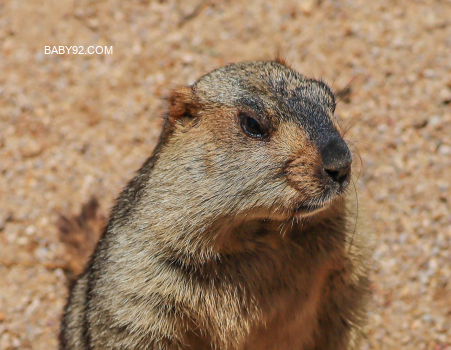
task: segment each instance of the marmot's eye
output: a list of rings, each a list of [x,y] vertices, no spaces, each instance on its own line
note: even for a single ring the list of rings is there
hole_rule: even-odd
[[[241,126],[245,133],[252,137],[255,137],[260,138],[265,136],[266,132],[260,123],[249,115],[245,113],[240,113],[240,120]]]

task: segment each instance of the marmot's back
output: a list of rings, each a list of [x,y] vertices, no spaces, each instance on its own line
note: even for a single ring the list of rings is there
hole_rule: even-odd
[[[234,64],[209,73],[192,86],[175,89],[169,100],[170,105],[159,142],[153,154],[121,194],[111,214],[106,232],[97,246],[92,260],[71,294],[62,325],[61,349],[355,349],[359,341],[368,285],[364,234],[358,228],[354,233],[353,210],[346,195],[350,183],[352,156],[334,117],[335,97],[325,83],[304,77],[278,61]]]

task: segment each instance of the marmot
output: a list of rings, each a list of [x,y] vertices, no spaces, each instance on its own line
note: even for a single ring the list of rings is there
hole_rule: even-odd
[[[357,349],[361,338],[369,282],[365,234],[355,223],[355,209],[348,190],[351,179],[352,156],[334,116],[335,98],[329,87],[321,81],[304,77],[279,60],[233,64],[208,73],[191,86],[176,88],[169,98],[169,108],[158,144],[154,152],[120,195],[112,211],[106,228],[87,267],[72,290],[62,322],[61,349],[81,350],[110,349],[135,349],[162,350],[189,349],[258,350],[271,349],[328,350]]]

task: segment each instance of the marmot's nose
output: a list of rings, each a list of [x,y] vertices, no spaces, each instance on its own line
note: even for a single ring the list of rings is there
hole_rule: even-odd
[[[337,135],[338,136],[329,140],[325,146],[321,148],[322,163],[325,173],[333,180],[341,184],[348,178],[351,170],[352,157],[348,147],[343,139]]]

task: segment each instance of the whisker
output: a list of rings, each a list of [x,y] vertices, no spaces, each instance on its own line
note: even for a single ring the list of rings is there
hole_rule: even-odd
[[[348,63],[346,63],[339,72],[338,74],[333,81],[331,85],[331,88],[333,91],[334,85],[336,81],[339,77],[345,68],[352,66]]]
[[[359,180],[363,170],[363,160],[358,149],[358,148],[353,145],[352,144],[353,150],[358,157],[359,158],[360,164],[359,172],[357,177],[357,181]]]
[[[351,180],[353,184],[355,192],[356,204],[356,216],[354,224],[354,228],[353,233],[351,239],[350,245],[348,249],[348,253],[349,255],[353,244],[354,236],[356,232],[357,225],[359,214],[359,207],[358,196],[355,183],[353,179],[351,177]]]
[[[352,118],[351,122],[350,120],[346,126],[345,130],[342,135],[343,138],[347,133],[350,130],[362,120],[365,116],[363,114],[361,117],[356,120],[358,121],[355,121],[355,123],[350,126],[349,126],[354,120]]]

